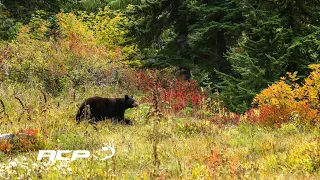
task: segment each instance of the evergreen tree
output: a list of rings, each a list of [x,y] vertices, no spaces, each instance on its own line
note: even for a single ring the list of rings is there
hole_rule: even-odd
[[[217,81],[215,74],[215,69],[226,73],[230,73],[231,68],[224,56],[228,49],[241,34],[242,27],[240,23],[243,21],[242,10],[235,1],[229,0],[208,1],[200,0],[165,0],[161,1],[153,0],[148,0],[138,6],[135,6],[126,13],[133,17],[131,22],[130,31],[130,37],[134,37],[142,49],[156,44],[157,49],[155,50],[156,56],[160,63],[165,62],[180,67],[194,68],[197,67],[211,73],[211,81]]]
[[[0,40],[7,40],[12,38],[10,37],[14,36],[11,34],[14,34],[12,26],[13,27],[15,24],[15,20],[12,18],[8,17],[9,13],[5,6],[0,2]]]
[[[220,72],[220,77],[224,81],[217,86],[221,91],[222,98],[229,109],[233,111],[242,112],[250,107],[253,97],[270,84],[278,80],[281,76],[285,76],[287,72],[291,72],[298,71],[302,76],[308,74],[307,65],[313,63],[319,63],[319,59],[317,49],[319,46],[319,17],[318,12],[319,3],[315,1],[311,1],[315,4],[303,2],[298,0],[292,1],[257,2],[255,3],[244,1],[243,4],[246,11],[246,29],[243,33],[243,37],[238,41],[239,45],[235,47],[228,53],[227,58],[232,65],[233,71],[236,73],[232,76]]]
[[[125,9],[129,4],[134,5],[139,5],[141,2],[141,0],[107,0],[104,2],[107,2],[107,5],[111,7],[113,9]]]
[[[55,13],[59,11],[60,11],[61,5],[67,3],[68,0],[21,0],[17,1],[7,0],[2,0],[2,4],[5,6],[8,13],[8,18],[12,18],[16,20],[18,22],[27,23],[30,19],[32,14],[33,14],[38,10],[43,10],[47,12],[50,12]]]

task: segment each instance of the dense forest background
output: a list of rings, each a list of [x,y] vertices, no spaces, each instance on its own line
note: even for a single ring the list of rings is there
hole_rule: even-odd
[[[315,0],[306,1],[298,0],[255,1],[241,0],[220,0],[216,1],[198,0],[97,0],[49,0],[33,1],[21,0],[17,1],[3,0],[0,3],[0,37],[3,43],[17,40],[19,28],[24,25],[29,25],[33,33],[43,23],[46,27],[43,37],[36,37],[46,39],[57,39],[59,35],[59,26],[57,14],[61,12],[97,13],[106,6],[110,6],[108,12],[112,17],[119,16],[124,18],[117,24],[118,32],[124,33],[120,39],[112,39],[116,43],[111,46],[130,47],[124,59],[134,66],[141,68],[158,68],[175,67],[195,79],[204,87],[209,88],[212,92],[219,90],[221,98],[229,110],[237,112],[243,112],[249,108],[254,97],[269,85],[277,81],[288,72],[297,72],[300,79],[305,78],[310,73],[309,64],[319,63],[320,9],[320,2]],[[82,16],[82,21],[92,24],[92,19]],[[101,41],[107,40],[101,37]]]

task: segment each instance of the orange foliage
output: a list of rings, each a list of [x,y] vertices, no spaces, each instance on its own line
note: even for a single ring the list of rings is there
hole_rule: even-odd
[[[19,132],[11,134],[14,136],[6,138],[0,140],[0,151],[1,151],[7,154],[10,154],[15,151],[27,151],[34,150],[40,148],[40,144],[41,144],[40,140],[38,137],[38,130],[34,129],[30,129],[26,130],[20,130]]]
[[[296,76],[297,73],[288,73],[289,79],[292,85],[286,84],[286,78],[282,77],[280,81],[271,85],[256,96],[253,102],[255,104],[257,104],[260,111],[260,118],[257,123],[269,124],[273,124],[280,125],[281,123],[285,123],[291,120],[295,120],[301,123],[306,124],[312,124],[320,122],[320,112],[319,114],[320,106],[319,100],[320,96],[320,64],[315,64],[308,66],[313,70],[302,85],[295,82],[298,78]]]
[[[214,179],[218,178],[221,172],[224,171],[228,171],[229,174],[231,178],[236,178],[236,174],[238,169],[238,159],[237,157],[233,157],[232,159],[225,157],[225,155],[214,149],[211,149],[211,153],[205,160],[205,162],[208,168],[211,175]]]

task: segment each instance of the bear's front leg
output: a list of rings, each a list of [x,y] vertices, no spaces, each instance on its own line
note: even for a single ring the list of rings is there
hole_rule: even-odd
[[[133,125],[133,122],[130,120],[125,118],[124,121],[125,124],[128,125]]]
[[[132,121],[128,119],[124,118],[124,116],[119,117],[117,118],[117,122],[121,123],[119,124],[128,125],[133,125]]]

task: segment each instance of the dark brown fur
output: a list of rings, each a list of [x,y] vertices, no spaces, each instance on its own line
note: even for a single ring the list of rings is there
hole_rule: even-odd
[[[116,119],[117,122],[123,122],[127,124],[131,124],[133,123],[129,120],[124,118],[124,114],[126,109],[131,108],[138,106],[137,102],[133,99],[133,96],[130,97],[126,94],[124,98],[105,98],[97,96],[86,99],[79,108],[77,115],[76,114],[76,119],[78,123],[84,118],[87,118],[93,121],[101,121],[107,118],[112,118]],[[85,107],[88,107],[89,111],[85,110],[88,109]]]

